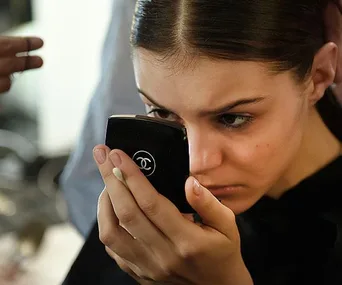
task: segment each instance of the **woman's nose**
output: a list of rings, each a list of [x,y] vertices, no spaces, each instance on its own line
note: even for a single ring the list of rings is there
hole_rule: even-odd
[[[222,150],[222,146],[220,147],[217,138],[215,141],[215,136],[211,135],[210,133],[203,130],[193,131],[188,131],[189,150],[190,160],[190,173],[193,175],[200,175],[218,167],[222,164],[223,156]]]

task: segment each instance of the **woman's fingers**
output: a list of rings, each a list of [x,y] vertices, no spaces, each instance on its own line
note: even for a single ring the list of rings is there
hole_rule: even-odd
[[[111,202],[111,206],[114,210],[115,214],[119,220],[119,224],[129,233],[135,238],[151,246],[156,246],[160,248],[165,247],[165,241],[163,236],[160,232],[150,221],[141,210],[138,206],[134,198],[129,189],[117,178],[115,176],[113,172],[114,166],[110,158],[115,153],[111,152],[109,154],[108,148],[104,147],[97,147],[94,151],[95,160],[99,153],[97,152],[102,152],[104,156],[104,161],[101,165],[97,159],[98,166],[106,187],[106,191]],[[110,223],[106,228],[110,229]]]
[[[235,214],[227,207],[220,202],[210,191],[201,185],[199,183],[194,177],[190,177],[186,183],[186,195],[187,199],[192,207],[198,214],[204,225],[209,226],[210,233],[214,229],[218,232],[224,235],[230,239],[238,237],[238,230],[236,224],[235,218]],[[208,229],[208,227],[204,228]]]
[[[138,250],[138,245],[132,236],[124,229],[119,225],[119,221],[114,212],[108,192],[107,193],[106,188],[101,194],[99,199],[98,208],[98,214],[99,236],[101,242],[119,255],[124,256],[132,261],[134,259],[135,255],[134,251]]]
[[[168,199],[158,193],[139,169],[137,165],[133,162],[127,154],[119,150],[115,150],[111,153],[115,153],[119,156],[120,162],[119,166],[125,176],[126,182],[133,197],[141,210],[152,223],[156,227],[166,236],[173,242],[175,242],[180,239],[183,241],[184,237],[193,235],[195,230],[198,229],[197,225],[186,221],[175,205],[171,203]]]
[[[0,37],[0,57],[9,56],[13,56],[19,53],[27,52],[31,51],[36,50],[42,47],[44,43],[42,39],[35,37]]]
[[[111,227],[114,228],[115,234],[120,234],[120,232],[116,233],[118,230],[119,225],[119,221],[115,214],[114,210],[113,210],[109,196],[105,188],[100,195],[98,202],[98,208],[97,215],[99,223],[98,224],[100,235],[100,239],[104,241],[109,233],[106,232],[106,228],[107,229]]]
[[[106,251],[111,258],[115,260],[117,264],[123,271],[127,273],[136,280],[140,284],[153,284],[151,283],[143,280],[136,274],[139,272],[141,272],[141,270],[136,266],[132,263],[122,258],[110,249],[111,248],[106,247]]]
[[[39,68],[43,65],[43,61],[41,57],[37,56],[32,56],[14,57],[16,56],[12,57],[0,58],[0,76],[8,76],[12,74],[17,72],[21,72],[26,70]]]

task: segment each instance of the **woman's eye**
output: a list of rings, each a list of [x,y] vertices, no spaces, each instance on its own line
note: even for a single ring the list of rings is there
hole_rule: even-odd
[[[232,128],[238,128],[243,126],[252,120],[252,117],[248,116],[240,115],[226,114],[219,116],[219,122],[225,126],[225,127]]]
[[[153,117],[154,117],[167,120],[176,120],[175,115],[172,113],[164,109],[152,108],[153,109],[149,110],[147,114],[149,115],[153,115]]]

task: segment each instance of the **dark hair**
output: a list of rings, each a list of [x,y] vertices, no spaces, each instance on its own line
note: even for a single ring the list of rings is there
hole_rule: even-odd
[[[323,10],[328,0],[186,0],[137,0],[131,36],[131,43],[134,48],[139,47],[152,51],[166,59],[170,58],[183,61],[192,57],[203,56],[214,59],[220,59],[250,61],[261,61],[270,63],[274,72],[279,72],[292,70],[296,80],[304,80],[310,71],[315,54],[324,45],[324,33]],[[340,105],[331,102],[331,94],[320,101],[318,110],[328,126],[341,141],[342,139],[342,110]]]

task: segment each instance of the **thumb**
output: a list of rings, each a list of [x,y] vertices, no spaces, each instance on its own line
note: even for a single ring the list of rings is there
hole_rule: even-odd
[[[185,186],[186,196],[187,200],[192,207],[198,214],[202,218],[203,224],[215,229],[230,238],[236,237],[238,230],[236,225],[235,216],[232,210],[231,210],[220,202],[209,190],[204,187],[193,177],[189,177],[187,181]]]

